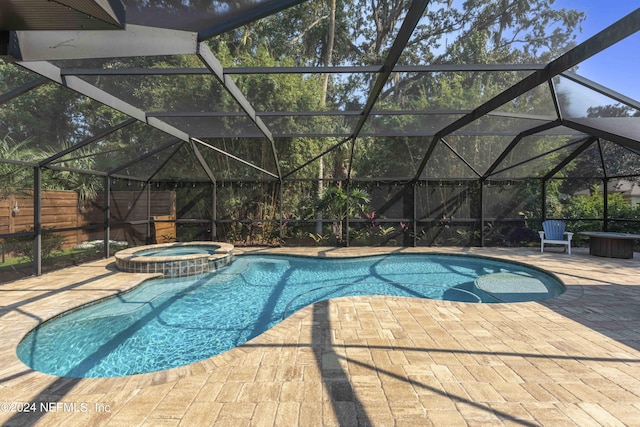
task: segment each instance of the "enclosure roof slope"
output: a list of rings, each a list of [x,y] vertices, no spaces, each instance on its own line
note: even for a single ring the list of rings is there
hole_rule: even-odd
[[[120,0],[3,0],[0,4],[0,29],[5,30],[98,30],[121,29],[125,26],[124,6]]]
[[[306,0],[254,0],[226,1],[211,1],[205,2],[192,0],[182,1],[174,1],[168,0],[153,2],[144,2],[137,0],[123,0],[127,11],[127,23],[130,24],[179,30],[197,32],[199,40],[204,40],[287,8]]]
[[[80,159],[102,156],[101,166],[91,171],[110,174],[134,171],[136,162],[154,162],[155,167],[143,167],[135,178],[150,179],[186,144],[196,163],[210,180],[219,176],[216,164],[221,156],[253,173],[240,175],[282,180],[338,148],[350,146],[349,169],[368,146],[367,138],[380,145],[401,137],[412,141],[414,164],[402,178],[414,180],[433,176],[433,164],[450,157],[466,164],[469,175],[483,180],[502,170],[519,143],[533,136],[559,136],[557,152],[595,137],[640,153],[640,102],[580,75],[580,63],[625,40],[637,40],[640,21],[639,8],[571,49],[546,57],[545,63],[521,63],[513,54],[511,63],[454,50],[447,56],[437,51],[442,39],[419,39],[420,30],[446,12],[425,0],[407,2],[397,20],[387,24],[386,43],[373,58],[354,44],[372,47],[377,38],[365,31],[347,42],[353,49],[341,62],[302,64],[295,58],[264,61],[259,43],[248,58],[233,55],[231,43],[217,36],[236,30],[248,44],[247,34],[259,23],[286,11],[301,19],[315,2],[287,1],[206,2],[166,0],[152,4],[133,0],[66,0],[71,10],[98,21],[93,31],[79,30],[85,24],[62,20],[58,29],[44,27],[36,18],[23,24],[14,19],[1,27],[10,31],[7,58],[34,76],[15,87],[7,87],[0,96],[0,105],[21,100],[52,82],[109,108],[123,117],[88,133],[80,122],[86,114],[77,113],[71,123],[85,134],[29,163],[24,159],[3,159],[48,167],[82,168]],[[282,157],[296,138],[325,139],[327,145],[294,165],[283,164]],[[4,8],[22,7],[19,17],[44,16],[51,2],[11,2]],[[106,140],[125,134],[137,143],[116,149],[126,154],[114,165]],[[146,142],[126,132],[135,122],[169,136]],[[471,144],[490,146],[490,157],[474,164],[468,151]],[[318,25],[315,21],[281,36],[283,40],[299,40]],[[279,92],[299,88],[300,96],[278,99]],[[559,166],[573,154],[546,156]],[[592,105],[582,99],[594,93],[606,100]],[[463,94],[445,104],[445,89]],[[603,114],[612,104],[620,117]],[[425,64],[420,55],[432,55],[433,63]],[[315,84],[316,95],[302,93]],[[438,92],[438,102],[431,103],[431,92]],[[530,153],[530,161],[547,152]],[[99,26],[117,27],[124,22],[123,29],[105,29]],[[259,150],[250,150],[251,142],[256,140]],[[319,84],[330,75],[332,84]],[[320,101],[320,90],[328,100]],[[265,92],[275,95],[266,100]]]

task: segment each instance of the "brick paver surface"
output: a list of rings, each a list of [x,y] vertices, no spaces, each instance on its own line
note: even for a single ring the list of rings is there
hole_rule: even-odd
[[[201,426],[466,426],[546,426],[640,426],[640,316],[639,261],[591,257],[580,247],[571,256],[558,252],[539,253],[535,248],[503,249],[410,249],[403,252],[438,252],[469,253],[524,262],[555,273],[567,286],[567,293],[550,301],[509,304],[475,304],[394,297],[348,297],[318,303],[299,311],[260,336],[231,351],[191,365],[155,373],[104,379],[61,378],[32,371],[15,356],[16,347],[25,334],[39,323],[69,309],[135,286],[149,276],[116,271],[112,258],[0,286],[0,425],[101,426]],[[279,248],[268,251],[341,256],[399,250],[310,248],[296,250]]]

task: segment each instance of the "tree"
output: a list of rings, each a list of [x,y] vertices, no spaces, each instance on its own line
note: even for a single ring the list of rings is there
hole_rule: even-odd
[[[300,4],[206,41],[224,67],[381,65],[411,4],[410,0],[357,2],[352,0],[324,0]],[[433,0],[409,41],[399,64],[545,63],[573,45],[575,32],[585,16],[575,11],[552,8],[553,0],[469,0],[454,3],[449,0]],[[266,174],[216,150],[222,150],[273,173],[278,165],[285,175],[295,170],[294,178],[312,181],[333,179],[340,192],[350,169],[355,176],[412,178],[431,138],[407,136],[391,138],[359,135],[356,142],[329,138],[298,137],[276,138],[277,164],[268,138],[243,137],[245,131],[258,132],[247,116],[233,115],[185,121],[185,130],[216,148],[199,147],[216,179],[262,180]],[[331,114],[332,110],[361,110],[377,73],[357,73],[350,76],[337,73],[281,74],[258,73],[252,74],[226,74],[244,93],[269,128],[293,134],[317,130],[350,134],[354,120]],[[392,129],[430,133],[443,128],[466,110],[473,109],[523,78],[518,72],[411,72],[393,75],[376,103],[375,122],[365,132]],[[13,100],[9,108],[0,110],[0,124],[11,138],[39,151],[39,158],[81,142],[125,118],[116,111],[61,87],[47,83]],[[83,76],[87,81],[122,98],[144,111],[241,112],[236,102],[212,75],[158,75],[143,77]],[[60,167],[107,170],[144,154],[165,141],[160,132],[142,123],[130,126],[58,160]],[[500,136],[448,135],[428,164],[429,173],[454,177],[477,177],[458,155],[482,173],[510,140]],[[226,191],[233,216],[258,219],[279,216],[277,191],[249,191],[238,186]],[[197,55],[179,55],[168,57],[114,58],[65,62],[65,67],[134,68],[194,68],[203,66]],[[309,219],[305,211],[313,197],[320,198],[325,193],[308,195],[313,184],[301,183],[282,190],[285,217]],[[501,111],[545,115],[552,103],[546,86],[535,89],[501,107]],[[192,160],[192,149],[187,143],[157,176],[174,180],[191,177],[208,178]],[[45,186],[60,186],[89,194],[94,183],[84,175],[60,171],[47,176]],[[518,121],[492,118],[480,119],[459,133],[496,132],[519,125]],[[11,88],[37,77],[10,64],[1,63],[0,82]],[[163,163],[171,149],[120,172],[145,178]],[[156,4],[178,13],[186,6],[178,0],[162,0]],[[522,144],[521,156],[545,149],[546,140],[533,144]],[[290,111],[316,111],[328,114],[314,117],[275,114]],[[421,114],[390,114],[395,110],[419,110]],[[434,114],[439,110],[455,110],[450,114]],[[210,204],[203,202],[202,216]],[[349,143],[355,143],[353,159]],[[309,161],[326,152],[318,161]]]
[[[635,176],[640,169],[640,157],[636,151],[610,141],[599,140],[593,144],[562,171],[567,178],[561,190],[568,194],[572,194],[581,188],[584,178],[588,173],[611,177],[620,176]],[[591,107],[587,111],[588,118],[598,118],[606,121],[609,118],[618,117],[623,118],[640,117],[640,112],[624,104],[618,103]],[[603,164],[606,170],[602,170]],[[633,180],[635,178],[624,178]]]

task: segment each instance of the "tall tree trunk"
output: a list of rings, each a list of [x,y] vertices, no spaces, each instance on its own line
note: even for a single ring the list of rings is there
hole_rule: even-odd
[[[323,60],[323,65],[327,67],[331,66],[335,36],[336,0],[329,0],[330,6],[329,25],[327,37],[327,43],[325,53]],[[319,171],[318,174],[318,199],[320,199],[323,188],[324,158],[320,157]],[[325,73],[323,82],[321,104],[322,108],[326,107],[326,102],[328,90],[329,73]],[[322,213],[318,212],[318,221],[316,225],[316,234],[322,234]]]
[[[329,0],[330,4],[329,24],[327,38],[327,43],[323,60],[323,64],[325,67],[329,67],[332,61],[333,51],[335,36],[335,27],[336,5],[336,0]],[[326,102],[328,87],[329,73],[325,73],[324,77],[321,102],[322,107],[326,107]]]

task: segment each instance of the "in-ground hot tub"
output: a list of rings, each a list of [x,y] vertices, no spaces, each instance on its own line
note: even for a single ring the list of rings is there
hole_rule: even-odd
[[[195,242],[159,244],[130,248],[115,253],[116,265],[121,271],[139,273],[160,273],[168,277],[179,277],[196,275],[210,272],[230,263],[233,255],[233,245],[227,243],[202,241]]]

